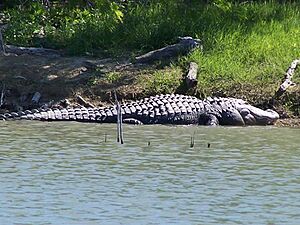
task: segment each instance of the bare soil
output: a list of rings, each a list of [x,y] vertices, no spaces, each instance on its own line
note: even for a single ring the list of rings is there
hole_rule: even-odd
[[[15,111],[16,107],[30,108],[32,103],[31,100],[35,92],[41,93],[40,105],[51,102],[59,102],[60,100],[67,99],[72,103],[76,103],[79,95],[89,102],[96,106],[100,106],[112,100],[112,93],[116,89],[120,98],[133,98],[143,92],[136,82],[142,70],[146,70],[141,66],[136,66],[129,63],[123,59],[99,59],[84,57],[51,57],[28,55],[10,55],[8,56],[0,56],[0,91],[4,91],[4,97],[5,101],[2,108]],[[121,76],[116,83],[107,78],[107,74],[111,74],[111,76]]]
[[[287,127],[300,128],[300,119],[298,118],[286,118],[284,119],[279,119],[276,123],[275,125],[279,127]]]

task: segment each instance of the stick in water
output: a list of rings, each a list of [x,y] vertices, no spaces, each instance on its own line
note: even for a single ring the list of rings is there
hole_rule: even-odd
[[[193,136],[191,136],[191,139],[190,148],[193,148],[195,144],[195,133],[194,131]]]
[[[120,104],[117,99],[117,95],[115,90],[114,94],[115,96],[115,101],[117,113],[117,142],[120,142],[122,144],[124,143],[123,140],[122,118],[121,108]]]

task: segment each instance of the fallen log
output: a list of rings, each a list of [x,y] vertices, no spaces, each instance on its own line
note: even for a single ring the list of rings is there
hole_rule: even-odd
[[[198,47],[202,48],[201,47],[200,40],[198,39],[194,39],[191,37],[181,37],[183,38],[179,38],[179,42],[175,44],[167,46],[163,48],[151,51],[143,55],[139,56],[135,58],[135,63],[152,63],[156,61],[162,61],[169,60],[173,58],[177,57],[180,55],[185,55],[189,53],[192,50]]]
[[[39,100],[40,102],[41,94],[39,92],[35,92],[31,100],[32,103],[34,104],[38,104]]]
[[[11,45],[5,45],[4,42],[1,29],[2,30],[4,28],[0,27],[0,55],[13,54],[20,55],[25,54],[36,55],[49,56],[53,57],[56,56],[56,57],[61,55],[59,51],[51,49],[46,48],[28,47],[23,47]]]
[[[189,66],[189,68],[185,81],[186,79],[186,83],[188,88],[192,88],[196,86],[197,86],[198,80],[197,82],[197,77],[198,67],[197,63],[193,62],[191,62]]]
[[[287,70],[285,74],[284,80],[283,81],[278,89],[275,94],[276,99],[277,98],[281,96],[281,95],[285,93],[288,88],[296,85],[292,80],[294,74],[297,68],[299,63],[300,63],[300,59],[297,59],[293,61],[290,66]]]
[[[25,54],[36,55],[48,56],[57,57],[61,55],[59,51],[51,49],[44,48],[28,47],[20,47],[12,45],[5,45],[4,48],[5,48],[5,52],[8,53],[19,55]]]

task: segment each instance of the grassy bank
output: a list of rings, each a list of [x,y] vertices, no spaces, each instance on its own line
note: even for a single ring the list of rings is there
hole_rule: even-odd
[[[192,36],[203,40],[203,52],[196,50],[188,56],[182,58],[167,70],[166,74],[160,71],[145,80],[141,81],[147,93],[158,93],[179,91],[181,75],[189,61],[196,61],[199,65],[197,94],[203,96],[211,95],[242,96],[254,102],[259,98],[268,98],[273,95],[291,61],[299,57],[300,43],[300,3],[288,3],[282,4],[271,1],[232,3],[221,1],[209,4],[198,3],[198,1],[162,1],[145,5],[127,5],[125,9],[117,5],[110,5],[97,8],[54,8],[47,10],[38,4],[26,8],[22,14],[17,10],[7,10],[6,14],[10,25],[5,32],[6,43],[23,45],[32,45],[67,49],[70,54],[93,54],[118,55],[130,52],[129,54],[136,54],[164,46],[175,41],[178,36]],[[297,101],[299,90],[295,89],[294,94],[289,96],[287,102]],[[293,111],[299,114],[299,108],[292,103],[288,103]],[[299,74],[295,76],[295,82],[300,81]]]

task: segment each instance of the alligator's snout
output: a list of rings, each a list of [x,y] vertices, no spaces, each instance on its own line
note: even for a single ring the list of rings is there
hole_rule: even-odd
[[[247,107],[241,109],[240,112],[246,125],[271,125],[275,123],[279,118],[279,114],[275,111],[270,109],[264,110],[260,109],[250,105],[247,105]]]

